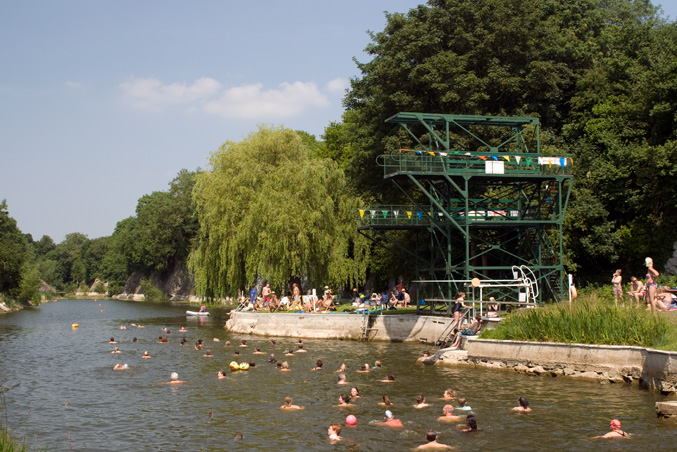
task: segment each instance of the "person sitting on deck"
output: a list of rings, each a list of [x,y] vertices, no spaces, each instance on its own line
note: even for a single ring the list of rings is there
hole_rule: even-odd
[[[487,316],[490,317],[497,317],[499,313],[499,305],[494,301],[496,301],[494,297],[490,297],[488,301],[492,304],[488,304],[488,311]]]

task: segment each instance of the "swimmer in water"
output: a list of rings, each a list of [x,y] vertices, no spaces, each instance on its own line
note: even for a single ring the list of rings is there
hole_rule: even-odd
[[[444,422],[457,422],[462,420],[462,416],[457,416],[453,414],[454,410],[454,409],[453,405],[449,404],[448,404],[443,407],[443,416],[439,417],[437,421]]]
[[[219,370],[217,373],[217,377],[218,379],[222,379],[226,378],[226,371],[224,370]]]
[[[110,344],[115,344],[117,343],[114,338],[115,337],[111,337],[109,341]]]
[[[285,352],[285,356],[293,356],[294,354],[293,350],[290,349]]]
[[[212,352],[210,351],[212,350],[207,350],[203,356],[203,357],[212,358],[213,356]]]
[[[265,353],[261,352],[260,348],[257,347],[253,353],[254,354],[263,354]]]
[[[164,382],[164,384],[181,384],[185,382],[180,380],[179,381],[178,375],[176,372],[172,372],[170,376],[170,381],[168,382]]]
[[[241,340],[240,348],[241,347],[247,347],[246,340]]]
[[[391,406],[393,405],[388,394],[383,394],[382,398],[382,402],[379,402],[379,405],[386,406]]]
[[[179,331],[180,332],[187,332],[187,329],[183,326],[182,326]]]
[[[467,433],[479,431],[481,430],[478,426],[474,415],[471,414],[467,416],[466,420],[466,424],[467,428],[461,430],[462,432]]]
[[[530,412],[531,408],[529,407],[529,403],[526,397],[522,396],[521,395],[518,399],[518,406],[511,409],[514,411],[523,412]]]
[[[271,353],[268,362],[272,363],[276,363],[277,361],[275,355]]]
[[[600,438],[629,438],[630,434],[622,430],[621,429],[621,422],[617,419],[613,419],[610,424],[611,431],[601,436],[594,437],[595,439]]]
[[[339,373],[338,378],[337,384],[344,385],[349,384],[346,380],[346,375],[343,373]]]
[[[378,381],[382,382],[386,382],[388,383],[395,382],[395,378],[393,374],[391,373],[389,373],[386,378],[387,379],[381,380]]]
[[[285,409],[285,410],[289,409],[298,410],[304,409],[304,407],[298,405],[294,405],[293,403],[293,399],[290,397],[285,397],[284,402],[284,404],[279,408],[281,409]]]
[[[359,392],[357,387],[352,387],[350,392],[351,398],[355,399],[360,398]]]
[[[328,437],[331,443],[333,444],[343,439],[340,437],[340,433],[342,429],[341,425],[337,423],[332,423],[328,429]]]
[[[142,354],[142,358],[146,359],[150,359],[151,357],[148,352],[149,351],[144,351],[143,356]]]
[[[113,351],[110,353],[117,354],[121,353],[121,351],[120,351],[118,346],[115,346]]]
[[[281,363],[280,367],[280,371],[282,372],[286,372],[290,371],[288,362],[286,361],[285,361]]]
[[[466,406],[467,400],[466,398],[459,398],[458,400],[459,406],[456,408],[459,410],[471,410],[473,409],[469,406],[467,404]]]
[[[452,446],[447,445],[437,442],[438,437],[437,432],[433,429],[429,429],[425,437],[428,443],[418,446],[415,450],[440,449],[452,449]]]
[[[351,399],[351,397],[347,394],[341,394],[338,399],[339,401],[338,405],[335,405],[335,407],[353,406],[355,405],[350,403]]]
[[[316,363],[316,367],[310,370],[316,371],[317,370],[322,370],[323,368],[323,363],[321,359],[318,359]]]
[[[404,426],[400,420],[395,418],[393,414],[390,410],[386,410],[384,414],[384,421],[382,422],[377,422],[373,424],[375,425],[379,425],[393,427],[404,427]]]
[[[370,371],[370,367],[369,364],[363,364],[360,368],[360,369],[355,372],[362,373],[367,373]]]
[[[118,363],[114,366],[113,370],[126,370],[129,368],[127,364],[120,364]]]
[[[342,363],[339,368],[336,372],[344,372],[346,371],[346,367],[345,363]]]
[[[303,348],[303,344],[299,344],[298,347],[298,351],[297,349],[296,353],[305,353],[308,351],[304,349]]]
[[[457,395],[456,391],[449,388],[445,390],[443,395],[442,400],[452,400],[456,399]]]
[[[126,326],[123,325],[118,328],[121,330],[125,330],[127,329]]]
[[[415,403],[414,408],[419,409],[424,408],[430,406],[430,405],[426,403],[425,398],[421,393],[417,398],[416,401],[416,405]]]

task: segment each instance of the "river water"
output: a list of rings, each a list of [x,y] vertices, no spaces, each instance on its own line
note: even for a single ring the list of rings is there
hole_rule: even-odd
[[[611,384],[562,378],[528,376],[507,372],[464,367],[448,368],[415,364],[426,345],[369,343],[328,340],[303,340],[306,352],[283,357],[284,350],[296,346],[296,339],[278,338],[275,347],[265,338],[229,334],[223,329],[227,313],[215,309],[207,320],[185,317],[186,306],[148,304],[109,300],[65,300],[0,316],[0,382],[6,389],[1,414],[13,434],[26,440],[31,449],[94,451],[213,451],[250,450],[263,451],[330,450],[393,451],[410,450],[423,443],[426,430],[434,427],[439,433],[439,441],[463,450],[492,451],[677,451],[677,421],[656,419],[654,402],[673,398],[625,384]],[[440,423],[443,390],[451,387],[467,398],[482,432],[462,434],[456,424]],[[352,408],[335,407],[339,394],[350,388],[337,385],[336,370],[345,361],[348,379],[363,395]],[[394,404],[391,409],[404,423],[404,429],[394,429],[369,423],[383,418],[384,408],[378,405],[383,393],[389,394]],[[332,446],[327,439],[327,428],[331,422],[343,422],[348,413],[358,417],[357,427],[343,427],[343,442]],[[607,431],[610,419],[620,418],[624,429],[634,435],[628,440],[590,439]],[[217,380],[217,371],[233,360],[256,362],[256,367]],[[522,415],[511,411],[519,395],[526,395],[534,411]],[[291,371],[284,374],[266,362],[270,353],[289,362]],[[306,407],[301,411],[280,411],[284,396],[292,396],[295,403]],[[384,367],[364,374],[355,372],[361,364],[379,359]],[[412,408],[417,394],[424,394],[431,406],[419,410]],[[167,385],[171,372],[177,372],[184,385]],[[394,383],[379,382],[389,371],[397,377]],[[202,352],[194,350],[194,344],[199,337],[206,341]],[[311,371],[317,359],[323,359],[325,370]],[[111,335],[123,353],[112,355]],[[129,370],[113,371],[115,363],[128,364]],[[212,349],[214,358],[202,357],[205,349]],[[167,345],[157,342],[160,335],[169,337]],[[254,347],[260,347],[266,355],[254,355]],[[140,358],[146,349],[153,358]],[[243,338],[249,347],[238,347]],[[188,344],[178,344],[184,335]],[[233,439],[242,432],[243,440]],[[177,331],[185,325],[187,333]]]

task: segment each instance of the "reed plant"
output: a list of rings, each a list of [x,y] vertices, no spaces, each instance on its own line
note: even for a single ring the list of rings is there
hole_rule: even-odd
[[[643,308],[630,308],[616,307],[614,303],[600,297],[597,292],[593,291],[571,303],[550,304],[538,309],[522,309],[509,314],[497,327],[482,334],[482,338],[510,340],[537,341],[607,345],[626,345],[665,349],[676,326],[662,315],[655,315]]]
[[[27,452],[26,444],[20,444],[9,435],[8,431],[3,427],[0,431],[0,452]]]

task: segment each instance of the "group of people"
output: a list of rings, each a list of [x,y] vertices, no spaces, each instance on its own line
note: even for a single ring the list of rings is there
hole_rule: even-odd
[[[430,420],[440,424],[458,424],[458,430],[463,433],[471,433],[481,431],[476,418],[466,398],[458,396],[457,392],[450,388],[444,391],[440,400],[444,402],[442,409],[442,415]],[[357,387],[348,382],[346,363],[341,363],[337,370],[337,384],[351,386],[350,391],[342,391],[338,397],[338,402],[334,407],[352,407],[363,397]],[[406,426],[395,416],[389,391],[383,394],[378,404],[385,409],[382,420],[368,422],[371,425],[398,429]],[[373,366],[368,363],[363,364],[354,372],[363,373],[377,372],[376,382],[391,384],[397,382],[393,373],[383,374],[384,370],[381,361],[376,361]],[[433,428],[429,428],[424,436],[426,442],[417,447],[417,450],[436,449],[449,449],[453,447],[439,442],[439,433]],[[611,431],[594,438],[629,438],[629,434],[621,429],[621,423],[617,418],[610,422]],[[329,427],[327,431],[329,441],[334,444],[345,440],[340,434],[344,431],[342,423],[334,422]],[[271,353],[267,363],[274,364],[279,372],[291,372],[289,362],[276,359],[275,354]],[[526,413],[533,411],[526,397],[520,396],[517,400],[517,405],[511,411]],[[411,405],[413,409],[423,410],[431,407],[423,394],[419,394]],[[302,339],[298,339],[295,349],[283,350],[284,356],[293,356],[299,353],[307,353]],[[280,407],[281,410],[304,410],[303,406],[295,404],[292,397],[288,396]],[[181,385],[187,381],[179,379],[178,373],[172,372],[167,381],[158,384]],[[345,419],[345,427],[357,427],[357,417],[350,413]],[[318,359],[311,371],[328,372],[322,360]],[[249,346],[246,340],[241,340],[238,349],[234,350],[235,356],[241,356],[240,351]],[[118,342],[112,336],[108,342],[115,345],[112,353],[116,354],[120,353]],[[129,365],[117,363],[113,370],[129,370]],[[217,374],[218,379],[228,378],[228,372],[220,369]],[[204,339],[198,339],[195,344],[195,350],[201,350]],[[260,347],[253,347],[253,355],[264,355]],[[209,358],[214,356],[208,349],[202,356]],[[161,336],[158,343],[167,344],[166,336]],[[150,354],[146,350],[141,357],[151,359]],[[184,337],[179,343],[182,347],[187,341]],[[269,341],[272,347],[277,346],[274,339]],[[225,341],[225,348],[231,347],[230,341]],[[253,361],[248,368],[257,366]],[[212,342],[220,342],[219,338],[214,338]],[[165,328],[166,335],[172,333]],[[481,322],[480,318],[476,317],[476,322]],[[188,331],[182,327],[181,332]]]
[[[639,308],[641,304],[640,299],[644,302],[648,309],[655,311],[660,311],[677,310],[677,298],[672,294],[671,289],[664,287],[658,287],[656,280],[660,274],[654,267],[652,258],[648,257],[645,260],[645,266],[647,267],[646,282],[644,283],[634,275],[630,280],[630,288],[625,294],[630,298],[630,306],[633,306],[633,298],[636,303],[636,307]],[[614,273],[611,280],[615,304],[618,306],[620,301],[623,307],[625,302],[622,284],[623,278],[621,269],[617,269]]]
[[[284,297],[278,298],[275,291],[272,290],[268,282],[261,289],[260,296],[255,285],[250,286],[249,293],[249,298],[240,296],[238,309],[244,311],[262,311],[275,312],[279,310],[302,310],[306,312],[326,312],[334,308],[334,296],[330,287],[326,285],[322,298],[318,297],[315,292],[310,292],[304,296],[301,293],[301,289],[297,283],[293,283],[290,292]]]

